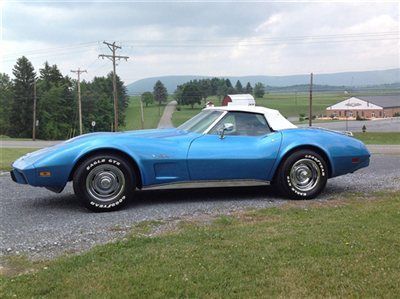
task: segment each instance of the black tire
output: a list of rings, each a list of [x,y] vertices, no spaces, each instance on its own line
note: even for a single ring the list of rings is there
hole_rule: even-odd
[[[328,168],[325,160],[317,153],[311,150],[300,150],[293,153],[282,162],[278,170],[274,183],[282,195],[291,199],[312,199],[319,195],[324,189],[326,185],[328,177]]]
[[[122,208],[131,197],[136,186],[136,180],[135,175],[129,163],[123,158],[116,154],[97,154],[84,160],[78,167],[75,172],[73,178],[73,186],[75,194],[88,209],[97,212],[113,211]]]

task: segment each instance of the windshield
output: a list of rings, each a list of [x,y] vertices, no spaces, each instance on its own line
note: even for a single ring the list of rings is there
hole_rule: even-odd
[[[205,110],[203,111],[187,121],[177,128],[179,129],[198,133],[203,133],[218,117],[222,115],[223,111],[211,110]]]

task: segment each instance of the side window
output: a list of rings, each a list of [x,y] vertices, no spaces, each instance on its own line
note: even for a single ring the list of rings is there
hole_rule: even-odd
[[[225,124],[229,123],[233,124],[233,130],[224,133],[226,135],[249,136],[259,136],[264,135],[271,132],[271,131],[264,116],[265,115],[252,113],[242,112],[230,112],[221,120],[210,130],[209,134],[219,134]]]

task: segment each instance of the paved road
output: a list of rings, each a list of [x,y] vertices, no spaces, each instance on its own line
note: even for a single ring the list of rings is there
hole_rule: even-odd
[[[1,140],[0,143],[0,148],[40,148],[52,146],[59,143],[64,142],[62,141],[50,141],[38,140],[34,141],[30,140]]]
[[[73,194],[70,184],[62,194],[55,194],[45,189],[14,184],[8,175],[2,175],[0,179],[0,190],[1,194],[0,205],[1,210],[0,229],[0,255],[24,253],[35,259],[50,258],[64,253],[85,250],[96,244],[101,244],[124,236],[133,224],[145,220],[166,220],[199,217],[203,217],[240,210],[247,208],[258,208],[276,206],[286,202],[274,194],[271,187],[244,187],[197,189],[165,190],[149,190],[136,192],[136,199],[129,204],[125,210],[115,212],[98,214],[89,212],[80,205],[77,199]],[[400,189],[400,155],[373,155],[370,167],[348,175],[332,179],[328,183],[326,192],[318,199],[322,202],[340,195],[348,191],[368,192],[387,189]]]
[[[363,125],[365,125],[368,132],[400,132],[400,118],[393,118],[380,120],[362,121],[348,121],[346,130],[346,121],[338,121],[323,123],[316,123],[312,126],[321,127],[329,129],[343,131],[362,132]],[[308,126],[308,124],[298,125],[301,126]]]
[[[162,116],[160,120],[157,128],[172,128],[174,127],[172,123],[172,115],[176,108],[177,104],[177,102],[176,101],[172,101],[168,103],[165,108]]]

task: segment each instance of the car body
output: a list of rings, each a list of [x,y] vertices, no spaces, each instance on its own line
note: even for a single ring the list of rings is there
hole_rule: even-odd
[[[250,180],[268,183],[273,182],[283,162],[292,154],[302,150],[308,150],[316,155],[315,161],[323,160],[324,167],[320,168],[313,165],[296,165],[298,178],[312,176],[311,172],[322,173],[328,178],[350,173],[369,165],[370,153],[362,142],[343,133],[316,128],[298,128],[287,120],[276,110],[261,107],[241,106],[208,107],[199,114],[178,128],[116,132],[90,133],[73,138],[54,146],[42,149],[24,156],[15,161],[11,173],[13,180],[18,183],[47,188],[56,192],[61,192],[68,182],[73,180],[77,170],[88,159],[97,158],[85,166],[88,171],[98,164],[111,163],[119,164],[107,156],[120,157],[128,166],[134,178],[133,189],[165,184],[188,182],[221,181]],[[120,174],[108,169],[97,170],[96,177],[86,185],[94,184],[94,192],[103,191],[111,184],[124,179]],[[104,156],[96,158],[100,154]]]

